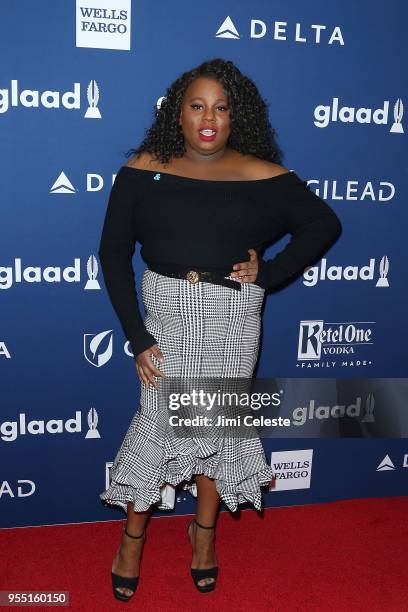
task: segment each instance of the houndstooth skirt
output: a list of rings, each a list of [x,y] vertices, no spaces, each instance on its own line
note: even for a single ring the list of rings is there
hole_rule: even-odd
[[[266,461],[264,449],[258,436],[240,438],[234,437],[181,437],[176,435],[158,408],[157,389],[141,383],[140,405],[132,420],[112,465],[110,486],[99,495],[103,502],[120,507],[126,511],[128,502],[133,502],[135,511],[146,511],[153,505],[162,510],[174,509],[176,487],[180,484],[182,489],[197,497],[197,489],[194,474],[203,474],[215,480],[216,490],[229,511],[236,511],[239,504],[250,502],[259,511],[262,507],[261,486],[267,486],[274,477],[273,469]],[[191,283],[187,280],[168,277],[147,269],[143,273],[141,288],[146,315],[144,322],[147,329],[157,340],[165,361],[160,363],[153,354],[152,361],[166,376],[179,379],[209,377],[213,378],[252,377],[258,354],[261,325],[261,311],[265,290],[254,283],[242,283],[241,291],[208,282]]]

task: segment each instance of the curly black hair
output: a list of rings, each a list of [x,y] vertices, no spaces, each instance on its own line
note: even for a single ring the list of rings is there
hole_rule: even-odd
[[[218,58],[202,62],[198,67],[183,73],[168,88],[159,109],[154,106],[155,121],[147,131],[144,139],[138,148],[128,150],[127,157],[133,154],[138,156],[145,151],[154,155],[156,160],[164,164],[168,163],[172,157],[182,157],[186,151],[182,129],[178,122],[185,91],[192,81],[203,76],[216,79],[221,83],[229,100],[231,133],[227,142],[227,146],[244,154],[251,154],[261,159],[280,164],[283,154],[275,139],[276,133],[269,122],[267,104],[262,98],[254,82],[248,77],[243,75],[232,61]]]

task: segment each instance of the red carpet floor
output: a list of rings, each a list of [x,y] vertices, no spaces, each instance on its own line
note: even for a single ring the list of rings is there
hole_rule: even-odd
[[[303,611],[382,611],[408,611],[408,497],[343,501],[314,505],[266,509],[261,514],[253,510],[242,511],[237,518],[228,513],[221,513],[218,523],[216,546],[220,570],[216,592],[201,594],[194,588],[189,571],[191,552],[185,532],[189,517],[169,517],[152,519],[149,524],[141,568],[141,578],[135,597],[126,604],[114,600],[111,592],[110,572],[113,556],[119,543],[123,521],[86,524],[0,530],[1,544],[1,589],[46,590],[65,590],[70,592],[72,610],[97,611],[134,610],[171,612],[254,611],[298,612]]]

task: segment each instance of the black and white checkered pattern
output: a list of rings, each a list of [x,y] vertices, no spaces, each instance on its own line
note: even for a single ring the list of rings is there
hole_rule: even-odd
[[[134,511],[146,511],[153,503],[161,510],[174,508],[174,487],[179,484],[196,498],[197,490],[193,474],[204,474],[215,479],[216,487],[221,499],[231,511],[235,511],[240,503],[251,502],[258,511],[262,506],[261,486],[267,485],[275,474],[268,464],[259,437],[218,439],[177,437],[169,426],[167,412],[157,409],[157,389],[141,384],[140,408],[134,416],[111,469],[111,485],[99,496],[104,502],[126,509],[128,501],[134,502]],[[207,282],[192,284],[186,280],[168,277],[146,269],[142,279],[142,297],[146,312],[144,323],[147,329],[157,340],[164,357],[162,364],[152,355],[153,363],[168,377],[215,377],[219,378],[240,377],[251,377],[257,360],[261,325],[261,311],[265,290],[254,283],[242,283],[240,291]]]

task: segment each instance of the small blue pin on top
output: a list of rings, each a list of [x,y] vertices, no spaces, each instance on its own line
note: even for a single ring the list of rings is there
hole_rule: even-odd
[[[156,173],[154,177],[153,176],[154,180],[160,180],[161,176],[160,173]]]

